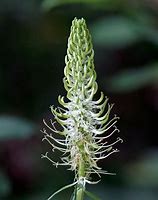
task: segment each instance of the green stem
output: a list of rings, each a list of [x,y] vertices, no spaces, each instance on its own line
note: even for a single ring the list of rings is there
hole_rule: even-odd
[[[84,188],[80,186],[77,186],[77,189],[76,200],[83,200],[84,198]]]
[[[77,185],[76,200],[83,200],[84,198],[84,189],[85,191],[84,185],[79,184]],[[85,168],[84,161],[81,157],[81,160],[79,162],[79,167],[78,172],[79,178],[84,177],[85,177]]]

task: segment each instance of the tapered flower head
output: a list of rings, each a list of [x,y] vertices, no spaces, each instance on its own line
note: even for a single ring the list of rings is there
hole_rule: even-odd
[[[68,42],[67,54],[65,58],[65,65],[64,73],[65,77],[63,78],[64,86],[67,92],[66,98],[59,96],[58,100],[61,107],[57,107],[51,106],[51,110],[53,114],[55,121],[50,123],[50,126],[44,121],[45,124],[52,133],[48,133],[45,128],[43,131],[45,135],[43,139],[49,142],[54,150],[57,150],[63,153],[58,162],[45,155],[43,157],[47,158],[55,165],[66,165],[73,171],[75,171],[75,176],[76,182],[85,185],[86,182],[91,184],[90,177],[94,172],[100,176],[101,173],[105,174],[108,172],[101,169],[98,164],[98,161],[106,158],[112,154],[119,151],[113,147],[115,143],[122,141],[118,136],[117,140],[112,143],[107,143],[110,136],[119,131],[116,127],[116,123],[118,118],[116,115],[110,120],[110,112],[113,106],[108,103],[108,98],[101,92],[100,98],[96,100],[94,96],[98,89],[98,86],[96,80],[96,73],[94,67],[94,53],[90,34],[88,30],[84,19],[77,19],[75,18],[72,23],[71,30]],[[62,135],[63,139],[58,139],[53,135],[56,134]],[[57,130],[55,123],[57,122],[63,130]]]

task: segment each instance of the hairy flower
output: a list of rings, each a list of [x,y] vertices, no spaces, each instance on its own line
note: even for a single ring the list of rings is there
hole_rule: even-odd
[[[62,107],[57,107],[51,106],[51,110],[54,116],[55,122],[51,122],[49,126],[44,119],[44,123],[49,130],[57,134],[62,135],[63,139],[56,139],[53,134],[48,133],[44,128],[44,140],[51,144],[53,150],[57,150],[63,153],[58,163],[47,156],[48,153],[42,156],[49,159],[55,166],[62,165],[70,166],[68,168],[75,172],[75,183],[83,186],[84,188],[86,183],[96,183],[90,181],[90,176],[92,173],[101,174],[107,174],[107,171],[102,170],[98,165],[98,161],[103,159],[118,151],[117,149],[113,148],[113,145],[122,140],[118,136],[117,140],[112,143],[108,143],[108,139],[116,132],[120,132],[115,125],[119,117],[115,116],[110,120],[110,112],[113,106],[108,103],[108,98],[101,92],[100,98],[98,100],[94,100],[94,96],[98,90],[98,86],[96,80],[96,73],[94,67],[94,53],[92,45],[91,38],[84,19],[77,19],[75,18],[72,23],[70,35],[68,41],[68,45],[67,54],[65,58],[65,63],[66,65],[64,71],[65,76],[63,80],[65,88],[67,92],[67,103],[61,95],[57,98]],[[55,125],[56,121],[63,129],[58,131]]]

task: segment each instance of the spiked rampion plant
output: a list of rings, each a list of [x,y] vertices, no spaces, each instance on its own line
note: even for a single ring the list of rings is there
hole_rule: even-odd
[[[57,98],[62,107],[55,108],[51,105],[51,110],[54,116],[55,122],[51,120],[49,126],[44,119],[44,123],[48,129],[43,129],[44,136],[43,140],[45,140],[52,146],[53,150],[59,150],[62,154],[59,162],[55,161],[48,156],[48,152],[44,155],[41,156],[51,161],[53,165],[58,166],[60,165],[69,166],[69,169],[75,172],[75,178],[73,183],[60,189],[48,198],[48,200],[52,199],[55,195],[66,188],[74,186],[75,188],[72,198],[72,200],[83,200],[85,192],[88,196],[90,193],[86,191],[86,183],[93,184],[97,183],[98,181],[95,182],[91,181],[91,174],[96,173],[100,178],[100,174],[108,174],[108,172],[101,169],[98,165],[98,161],[106,158],[112,154],[118,152],[118,150],[113,148],[113,145],[122,140],[119,138],[114,142],[109,144],[107,141],[115,132],[119,132],[115,125],[119,117],[115,116],[111,119],[109,119],[110,112],[113,106],[113,105],[108,104],[108,99],[101,91],[101,95],[98,100],[94,100],[94,96],[98,89],[98,86],[96,80],[96,73],[94,67],[94,53],[92,45],[91,38],[84,19],[77,19],[75,18],[72,23],[70,35],[68,42],[67,54],[65,58],[65,63],[66,65],[64,71],[65,76],[63,80],[65,88],[67,92],[67,103],[61,95]],[[55,123],[57,122],[63,130],[57,130]],[[63,138],[56,138],[53,134],[60,134]],[[47,130],[53,132],[48,134]],[[89,196],[93,198],[95,198],[91,195]]]

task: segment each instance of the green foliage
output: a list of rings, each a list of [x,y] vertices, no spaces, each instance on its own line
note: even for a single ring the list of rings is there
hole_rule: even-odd
[[[151,151],[147,152],[136,161],[128,164],[126,169],[125,172],[125,176],[126,184],[132,186],[136,187],[153,188],[157,188],[158,184],[158,160],[157,151]]]
[[[120,7],[121,5],[124,1],[125,0],[110,1],[112,0],[43,0],[42,5],[42,9],[45,11],[47,11],[55,7],[63,5],[74,4],[83,4],[97,8],[104,9],[111,8]]]
[[[32,122],[26,120],[21,118],[8,116],[1,116],[0,119],[0,139],[3,140],[19,138],[26,138],[31,136],[36,127],[35,126]]]
[[[107,47],[115,47],[119,48],[133,43],[137,41],[141,38],[140,37],[138,25],[127,18],[121,17],[109,17],[107,18],[99,19],[99,20],[95,22],[91,28],[92,33],[94,42],[97,45],[99,45]]]
[[[104,1],[102,0],[44,0],[42,4],[42,8],[47,11],[48,10],[57,6],[64,5],[64,4],[77,3],[82,3],[80,2],[85,3],[94,3],[99,2],[97,3],[102,2]]]
[[[101,199],[97,197],[97,196],[90,192],[86,190],[85,189],[85,194],[93,200],[101,200]]]
[[[158,80],[158,64],[156,63],[154,64],[148,65],[138,69],[133,69],[125,70],[108,79],[105,84],[108,90],[115,92],[131,92],[131,91],[139,89],[148,85],[155,84],[157,84]]]
[[[139,15],[138,17],[138,21],[137,19],[133,20],[126,17],[116,16],[118,17],[108,17],[101,19],[97,20],[91,27],[91,31],[93,36],[94,43],[97,45],[103,46],[107,48],[121,48],[125,47],[129,45],[132,45],[137,42],[144,40],[152,42],[157,45],[158,45],[158,32],[150,23],[150,18],[149,20],[145,22],[139,19]]]

